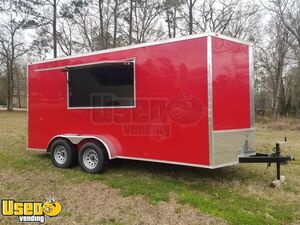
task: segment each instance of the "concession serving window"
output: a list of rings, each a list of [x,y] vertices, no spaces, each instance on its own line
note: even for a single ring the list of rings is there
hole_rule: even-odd
[[[135,62],[133,61],[115,61],[111,62],[105,62],[94,64],[90,64],[75,66],[71,66],[66,68],[68,72],[68,108],[104,108],[127,107],[135,107],[135,68],[134,70]]]

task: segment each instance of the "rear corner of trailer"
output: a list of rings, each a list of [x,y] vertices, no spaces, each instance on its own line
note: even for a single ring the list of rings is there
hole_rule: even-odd
[[[34,86],[35,86],[33,81],[34,81],[36,75],[34,73],[34,65],[32,64],[28,64],[27,69],[27,132],[28,130],[27,137],[27,150],[37,150],[39,149],[34,140],[33,129],[34,131],[34,123],[33,125],[34,119],[34,112],[32,111],[35,99],[34,98],[36,97],[33,90],[34,90]]]
[[[49,128],[44,122],[47,118],[47,114],[45,112],[49,111],[47,104],[48,102],[44,104],[46,95],[49,91],[53,85],[48,83],[43,79],[46,77],[50,77],[45,74],[41,77],[41,73],[37,72],[37,68],[39,68],[40,64],[28,64],[27,71],[27,109],[28,107],[27,114],[27,124],[28,128],[27,129],[28,133],[27,138],[27,150],[45,151],[47,147],[47,142],[46,138],[44,134]]]
[[[30,116],[29,118],[30,114],[30,86],[29,88],[30,81],[32,70],[32,66],[33,65],[29,64],[27,66],[27,146],[26,146],[28,151],[29,149],[30,151]]]
[[[240,156],[249,156],[255,154],[255,129],[254,106],[254,75],[253,66],[252,45],[246,42],[240,41],[222,36],[214,35],[209,37],[208,46],[209,72],[209,96],[210,108],[209,112],[210,146],[210,164],[212,168],[216,168],[231,165],[238,164]]]

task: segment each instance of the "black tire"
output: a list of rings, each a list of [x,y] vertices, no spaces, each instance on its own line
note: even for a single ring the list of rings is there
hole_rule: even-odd
[[[77,161],[77,153],[75,148],[73,144],[69,141],[65,139],[57,139],[51,144],[50,151],[51,158],[52,162],[56,167],[61,168],[69,168],[73,166]]]
[[[84,144],[83,144],[79,151],[78,159],[80,167],[86,172],[94,174],[100,173],[104,171],[106,165],[107,159],[104,148],[93,142],[88,142]]]

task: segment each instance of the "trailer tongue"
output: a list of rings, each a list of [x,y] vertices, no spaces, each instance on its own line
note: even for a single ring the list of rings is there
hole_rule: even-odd
[[[273,153],[269,154],[261,153],[255,153],[257,154],[251,156],[239,157],[239,163],[267,163],[268,167],[270,167],[272,163],[276,163],[276,179],[277,180],[273,181],[273,185],[277,186],[285,180],[285,177],[281,176],[281,168],[280,168],[282,164],[286,164],[290,161],[294,161],[296,159],[292,156],[288,155],[281,155],[281,149],[280,144],[283,144],[287,142],[287,138],[285,136],[285,141],[283,142],[276,142],[276,144],[274,148],[273,149]]]

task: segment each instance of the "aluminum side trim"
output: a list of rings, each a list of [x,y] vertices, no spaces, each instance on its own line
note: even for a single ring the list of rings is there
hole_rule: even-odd
[[[237,129],[223,130],[215,130],[212,132],[217,133],[225,133],[236,132],[251,131],[255,131],[255,128],[246,128],[244,129]]]
[[[174,161],[162,160],[151,159],[135,157],[123,156],[118,156],[115,158],[123,159],[136,160],[140,161],[153,162],[169,164],[177,165],[190,166],[204,168],[212,169],[214,168],[208,165],[205,165],[189,163],[178,162]]]
[[[66,70],[70,69],[77,68],[85,67],[94,66],[107,63],[121,63],[134,62],[135,60],[135,58],[131,58],[129,59],[111,60],[100,61],[98,62],[89,63],[81,64],[69,65],[57,67],[52,67],[41,69],[37,69],[33,71],[38,72],[42,72],[54,70],[61,70],[66,69]]]
[[[215,37],[222,39],[238,43],[246,45],[253,46],[253,43],[249,41],[242,40],[235,38],[231,37],[216,33],[213,33],[209,35]]]
[[[27,146],[27,150],[32,151],[46,152],[47,150],[46,149],[38,148],[28,148]]]
[[[214,166],[211,167],[214,169],[220,168],[224,167],[231,166],[239,164],[239,163],[238,159],[237,161],[228,162],[228,163],[221,164]]]
[[[214,155],[213,136],[213,94],[212,87],[213,89],[212,82],[212,38],[213,37],[209,36],[207,38],[207,71],[208,87],[207,85],[208,91],[208,122],[209,142],[209,157],[210,165],[213,166],[214,164]]]
[[[42,72],[56,70],[62,70],[66,68],[66,66],[61,66],[59,67],[53,67],[41,69],[39,69],[33,70],[36,72]]]
[[[249,46],[249,76],[250,94],[250,123],[251,127],[255,127],[255,104],[254,87],[254,68],[253,51],[253,47],[251,46]]]

